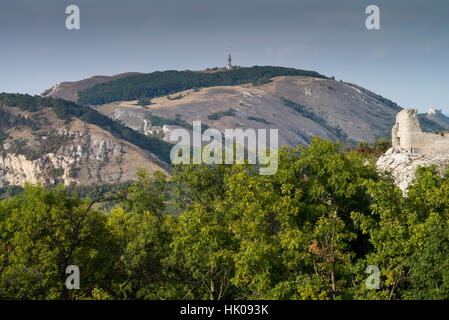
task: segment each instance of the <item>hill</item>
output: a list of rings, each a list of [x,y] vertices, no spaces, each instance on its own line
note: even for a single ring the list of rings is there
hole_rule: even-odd
[[[136,130],[147,133],[160,132],[166,140],[172,128],[191,125],[193,120],[200,120],[207,126],[223,130],[227,128],[279,128],[280,145],[296,146],[300,144],[308,145],[312,137],[317,136],[331,140],[362,141],[372,142],[383,137],[390,137],[396,114],[403,108],[393,102],[356,85],[321,77],[301,76],[282,76],[273,78],[267,83],[256,85],[250,83],[231,86],[219,86],[181,91],[173,94],[151,99],[151,105],[140,107],[136,101],[118,101],[94,107],[100,112]],[[423,126],[427,131],[439,130],[441,127],[428,118]]]
[[[302,76],[318,78],[327,78],[314,71],[308,71],[289,68],[265,66],[263,67],[255,66],[250,68],[237,68],[232,70],[221,72],[206,73],[190,71],[175,71],[171,70],[167,71],[125,77],[117,80],[100,83],[78,93],[79,98],[78,103],[88,105],[98,105],[116,101],[128,100],[134,100],[142,98],[152,98],[174,93],[189,89],[219,86],[230,86],[248,83],[261,84],[269,82],[271,78],[279,76]]]
[[[135,178],[136,171],[139,167],[146,168],[149,172],[160,171],[168,172],[167,155],[170,145],[154,138],[145,136],[117,123],[93,110],[64,100],[3,93],[0,97],[0,187],[11,185],[22,185],[27,181],[33,183],[40,182],[50,186],[59,183],[70,185],[109,183],[117,183],[131,180]]]
[[[282,145],[295,146],[299,144],[307,145],[313,136],[334,140],[348,141],[352,145],[360,141],[372,142],[380,138],[390,137],[390,129],[394,123],[394,117],[402,108],[395,103],[377,94],[353,84],[329,78],[316,72],[288,68],[265,66],[255,66],[248,68],[237,68],[232,70],[178,71],[173,70],[125,76],[118,79],[113,77],[103,83],[93,84],[77,93],[79,104],[89,105],[114,120],[118,120],[134,130],[151,135],[155,133],[167,141],[171,130],[178,126],[189,127],[193,120],[201,120],[206,126],[220,128],[280,128],[280,141]],[[422,114],[420,118],[424,131],[440,131],[449,129],[449,119],[443,115]],[[86,79],[77,83],[89,83]]]
[[[60,98],[71,101],[76,102],[78,99],[78,92],[85,90],[97,84],[98,84],[130,76],[140,75],[142,73],[132,72],[123,73],[111,76],[95,76],[85,79],[79,81],[69,82],[63,82],[55,84],[54,86],[41,93],[41,96],[48,97],[56,98]]]
[[[449,125],[449,120],[448,116],[444,115],[441,111],[441,110],[430,109],[428,113],[424,116],[429,120],[430,120],[438,125],[443,129],[438,131],[448,130],[447,129],[447,128]]]

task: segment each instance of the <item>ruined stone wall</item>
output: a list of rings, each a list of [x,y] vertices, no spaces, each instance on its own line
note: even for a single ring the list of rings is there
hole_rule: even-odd
[[[427,133],[422,131],[419,122],[416,109],[404,109],[397,114],[396,118],[396,122],[392,130],[392,141],[393,149],[397,151],[404,151],[412,153],[425,154],[445,154],[449,155],[449,133],[444,134],[436,133]]]

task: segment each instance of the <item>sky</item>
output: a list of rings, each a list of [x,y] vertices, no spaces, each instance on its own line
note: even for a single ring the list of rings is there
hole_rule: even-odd
[[[38,94],[58,82],[79,80],[95,75],[111,75],[124,72],[148,72],[168,70],[198,70],[226,65],[227,47],[231,47],[233,64],[241,66],[272,65],[310,70],[345,81],[357,84],[396,102],[404,108],[418,108],[422,113],[433,107],[449,115],[449,1],[441,0],[219,0],[0,0],[0,92],[13,92]],[[365,26],[366,15],[365,10],[368,5],[377,5],[380,9],[380,30],[368,30]],[[79,30],[67,30],[65,22],[68,16],[65,11],[68,5],[77,5],[80,9],[81,24]]]

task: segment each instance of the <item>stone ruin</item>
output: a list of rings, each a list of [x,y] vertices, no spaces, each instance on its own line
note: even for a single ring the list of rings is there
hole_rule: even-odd
[[[442,175],[447,169],[449,164],[449,132],[431,133],[423,132],[420,125],[416,109],[404,109],[397,114],[396,118],[396,122],[392,130],[392,147],[382,156],[377,160],[377,167],[379,171],[391,171],[395,181],[399,188],[406,194],[408,185],[412,182],[415,177],[415,172],[418,167],[425,167],[434,165]]]
[[[419,112],[415,109],[404,109],[397,114],[396,118],[396,122],[392,130],[392,147],[395,152],[404,152],[432,155],[430,154],[441,155],[449,155],[449,132],[431,133],[423,132],[421,128],[417,114]]]

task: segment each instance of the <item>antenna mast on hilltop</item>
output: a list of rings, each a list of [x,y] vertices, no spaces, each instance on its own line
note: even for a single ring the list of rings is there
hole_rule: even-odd
[[[231,62],[232,60],[231,55],[231,51],[229,46],[228,49],[228,55],[226,68],[227,70],[231,70],[233,68]]]

